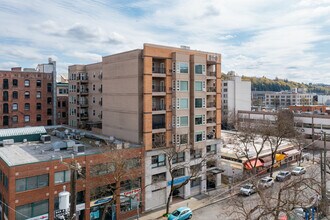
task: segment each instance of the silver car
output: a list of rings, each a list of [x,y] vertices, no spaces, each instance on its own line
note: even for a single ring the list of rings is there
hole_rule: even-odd
[[[252,184],[247,184],[243,185],[240,189],[240,193],[243,195],[249,196],[257,191],[256,190],[256,189],[254,185]]]
[[[266,177],[262,178],[259,182],[259,186],[263,188],[265,188],[272,187],[274,184],[274,179],[271,177]]]
[[[291,174],[292,172],[292,175],[301,175],[306,173],[306,171],[305,167],[296,167],[292,170]]]

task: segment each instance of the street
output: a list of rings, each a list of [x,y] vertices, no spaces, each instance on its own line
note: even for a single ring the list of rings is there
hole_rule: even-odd
[[[242,212],[251,210],[254,207],[259,204],[261,200],[259,194],[255,193],[250,196],[234,195],[227,199],[223,200],[211,205],[204,207],[194,211],[193,219],[200,220],[207,220],[216,219],[231,220],[242,219]],[[296,178],[302,178],[306,179],[311,178],[319,178],[319,168],[317,164],[313,165],[310,163],[304,163],[303,166],[305,166],[307,170],[307,173],[301,176],[292,176],[291,180],[286,181],[300,181]],[[275,182],[273,187],[266,189],[263,197],[272,200],[271,198],[277,198],[278,193],[281,187],[283,187],[286,182]],[[303,200],[309,200],[305,198],[311,198],[316,192],[308,188],[303,188],[304,196]],[[290,200],[291,195],[284,195],[283,198]],[[285,170],[291,171],[291,170],[296,164],[296,163],[286,169]],[[279,171],[274,173],[274,178]],[[270,203],[275,204],[276,200],[275,200]],[[238,192],[238,187],[234,192]],[[244,209],[241,208],[244,207]]]

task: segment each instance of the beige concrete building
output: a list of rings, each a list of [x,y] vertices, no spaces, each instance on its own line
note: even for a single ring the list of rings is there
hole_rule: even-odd
[[[84,66],[76,65],[69,67],[69,76],[72,94],[77,94],[71,100],[69,124],[73,126],[81,126],[98,120],[91,117],[91,109],[97,108],[102,111],[102,134],[135,143],[143,144],[145,152],[145,171],[146,185],[152,185],[146,188],[145,210],[150,210],[164,205],[169,191],[169,185],[170,175],[167,170],[164,149],[171,146],[188,146],[189,151],[181,155],[180,162],[191,162],[198,163],[202,156],[211,153],[220,154],[221,118],[221,54],[192,50],[186,47],[177,48],[148,44],[144,44],[144,48],[103,57],[101,63],[93,64]],[[221,183],[221,176],[211,170],[216,168],[220,160],[210,167],[204,167],[202,175],[192,183],[182,187],[175,195],[184,198],[204,192],[208,189],[219,187]],[[88,104],[85,108],[75,103],[84,95],[79,95],[78,88],[82,91],[84,85],[87,90]],[[92,81],[91,65],[95,65],[95,69],[104,74],[99,81]],[[175,179],[175,184],[180,184],[189,174],[185,169],[181,176]],[[103,85],[101,94],[92,93],[93,85]],[[91,98],[96,97],[98,102],[102,97],[103,105],[99,107],[98,103],[91,103]],[[153,179],[158,179],[157,183]]]

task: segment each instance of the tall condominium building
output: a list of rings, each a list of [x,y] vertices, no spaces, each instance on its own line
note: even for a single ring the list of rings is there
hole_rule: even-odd
[[[1,94],[0,95],[1,110],[0,128],[9,128],[30,126],[51,125],[56,123],[56,62],[49,59],[48,64],[39,64],[36,69],[32,68],[27,68],[23,69],[20,67],[13,67],[10,71],[2,70],[0,72]]]
[[[176,162],[183,162],[198,161],[203,156],[210,153],[219,154],[221,129],[221,54],[192,50],[186,47],[177,48],[148,44],[144,44],[143,48],[103,57],[100,63],[88,65],[75,65],[69,67],[69,86],[70,92],[75,98],[70,99],[69,114],[69,124],[74,126],[94,124],[98,118],[92,118],[90,114],[95,110],[95,116],[102,115],[102,134],[109,135],[131,142],[143,144],[145,152],[145,177],[146,185],[151,185],[145,189],[145,209],[149,210],[165,205],[169,190],[170,175],[166,166],[166,161],[164,149],[175,146],[187,146],[188,151],[182,153]],[[204,192],[208,189],[218,187],[221,183],[221,175],[211,170],[217,169],[218,161],[211,165],[203,168],[202,175],[191,183],[184,186],[175,192],[175,196],[186,198],[199,193]],[[188,175],[188,169],[183,169],[175,180],[175,184],[181,184]],[[83,99],[86,106],[77,105]],[[80,92],[86,90],[86,95]],[[101,89],[101,93],[94,93]],[[83,123],[82,116],[86,116]],[[97,102],[101,101],[102,106]]]
[[[56,120],[58,125],[64,124],[68,124],[68,83],[62,82],[57,82],[57,118]]]
[[[222,118],[223,126],[230,124],[234,119],[236,115],[238,110],[242,110],[251,111],[251,81],[242,80],[240,76],[237,75],[232,71],[227,74],[228,79],[222,80]]]

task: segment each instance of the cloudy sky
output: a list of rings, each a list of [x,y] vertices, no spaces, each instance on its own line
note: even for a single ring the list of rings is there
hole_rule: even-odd
[[[223,72],[233,70],[242,75],[286,78],[300,82],[330,83],[330,0],[192,0],[145,0],[58,0],[54,1],[42,0],[0,0],[0,69],[9,69],[13,66],[34,67],[39,63],[47,62],[48,57],[54,58],[58,64],[58,73],[67,73],[67,66],[73,64],[86,64],[100,61],[102,56],[143,47],[144,42],[173,46],[188,45],[192,49],[216,52],[222,53]]]

